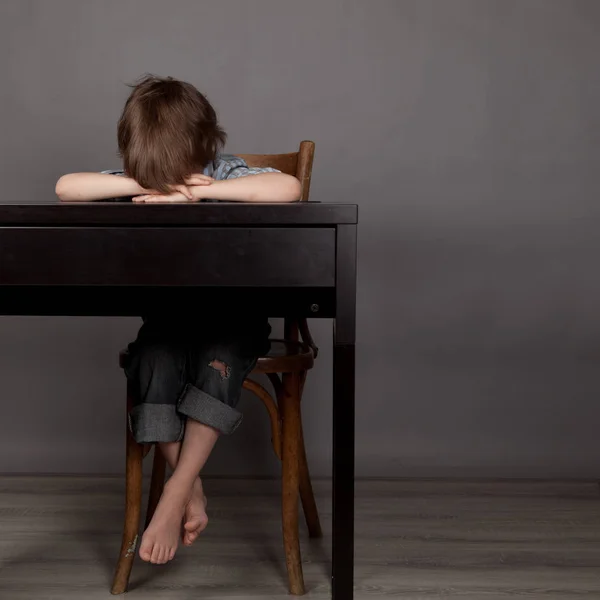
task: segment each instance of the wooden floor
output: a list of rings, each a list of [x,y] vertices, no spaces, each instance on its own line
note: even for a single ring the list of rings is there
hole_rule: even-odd
[[[401,482],[357,482],[356,598],[459,599],[492,600],[510,598],[569,599],[600,598],[600,492],[595,483],[399,481]],[[0,600],[108,600],[111,577],[120,542],[123,484],[119,478],[0,477]],[[280,537],[277,481],[207,481],[211,524],[202,539],[191,549],[182,549],[172,564],[160,567],[135,562],[129,599],[167,600],[288,598]],[[330,536],[314,543],[303,537],[304,569],[309,598],[329,598]],[[329,483],[315,482],[325,528],[330,528]]]

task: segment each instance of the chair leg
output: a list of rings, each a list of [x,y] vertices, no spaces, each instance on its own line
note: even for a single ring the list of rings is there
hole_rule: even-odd
[[[126,460],[126,502],[124,526],[120,554],[111,590],[111,594],[121,594],[127,591],[131,571],[135,555],[139,531],[142,494],[142,476],[143,446],[136,442],[127,425]]]
[[[309,472],[306,454],[302,422],[302,418],[300,415],[300,449],[299,480],[300,494],[304,513],[310,538],[323,538],[322,530]],[[300,374],[298,398],[301,404],[307,373],[305,371]]]
[[[290,594],[303,595],[305,592],[300,552],[298,518],[299,476],[300,431],[299,381],[300,377],[298,373],[287,373],[283,375],[283,391],[280,408],[282,415],[283,430],[282,441],[282,501],[283,535]]]
[[[310,538],[323,538],[322,530],[309,472],[302,429],[302,425],[300,422],[300,441],[299,464],[299,486],[301,499],[304,513]]]
[[[163,491],[164,487],[166,471],[166,461],[157,443],[154,446],[154,453],[153,464],[150,488],[145,523],[145,528],[147,528],[151,521]]]
[[[311,481],[307,462],[301,416],[300,418],[299,486],[303,509],[310,537],[313,538],[322,538],[322,533],[321,526]],[[267,374],[272,383],[278,399],[281,399],[283,392],[281,381],[276,374]],[[300,406],[307,373],[304,370],[299,377],[299,388],[298,397]],[[277,454],[281,458],[280,453]]]
[[[302,418],[300,415],[300,449],[299,480],[300,494],[304,513],[310,538],[323,538],[322,530],[309,472],[306,454],[302,422]],[[300,374],[298,396],[301,403],[307,373],[305,371]]]

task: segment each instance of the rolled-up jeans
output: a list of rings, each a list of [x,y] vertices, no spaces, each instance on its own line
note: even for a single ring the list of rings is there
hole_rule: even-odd
[[[129,414],[129,426],[137,443],[175,442],[183,439],[186,420],[190,418],[213,428],[223,434],[231,434],[242,422],[242,414],[236,409],[244,380],[254,367],[258,358],[268,347],[268,330],[250,333],[242,328],[231,327],[216,332],[213,324],[197,324],[193,326],[154,324],[148,321],[142,327],[135,342],[129,345],[129,357],[125,372],[134,390],[133,407]]]

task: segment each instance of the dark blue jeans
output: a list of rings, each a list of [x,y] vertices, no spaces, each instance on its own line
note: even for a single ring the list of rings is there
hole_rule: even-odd
[[[172,442],[183,440],[186,419],[190,418],[210,426],[224,434],[231,434],[242,421],[242,414],[236,409],[244,380],[254,367],[259,356],[269,349],[268,337],[270,330],[267,320],[251,323],[241,321],[218,326],[214,320],[205,322],[180,320],[163,321],[150,319],[144,323],[135,342],[129,345],[129,362],[124,371],[134,388],[134,404],[129,416],[130,428],[137,443]]]

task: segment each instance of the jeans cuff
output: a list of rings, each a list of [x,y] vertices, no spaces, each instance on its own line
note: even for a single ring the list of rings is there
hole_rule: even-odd
[[[174,442],[183,440],[185,421],[177,413],[176,407],[172,404],[158,404],[144,403],[133,407],[128,416],[130,429],[136,442],[141,443]]]
[[[178,411],[182,414],[197,421],[213,428],[223,434],[232,434],[242,421],[242,413],[231,407],[223,402],[192,385],[188,384],[185,388],[178,402]]]

